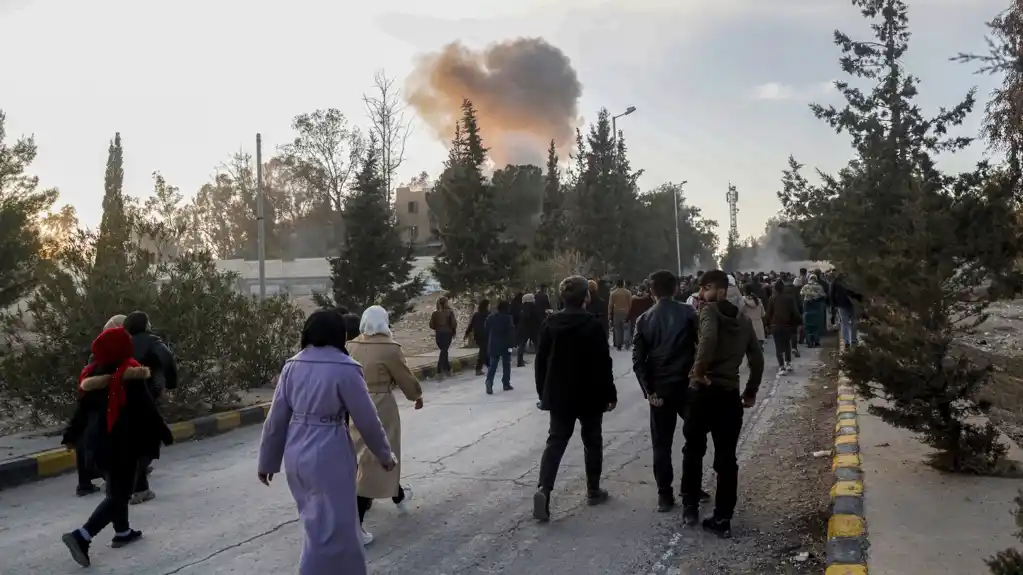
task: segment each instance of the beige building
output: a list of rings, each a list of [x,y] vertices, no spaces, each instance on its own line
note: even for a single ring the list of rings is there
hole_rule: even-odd
[[[426,189],[415,189],[407,187],[398,187],[395,191],[395,208],[397,220],[403,231],[403,238],[419,248],[436,247],[440,244],[433,231],[436,225],[435,220],[430,211],[426,201]]]

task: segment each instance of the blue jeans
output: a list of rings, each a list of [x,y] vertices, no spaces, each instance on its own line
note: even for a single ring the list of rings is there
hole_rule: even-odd
[[[511,382],[511,353],[506,350],[503,354],[491,355],[486,376],[486,386],[490,389],[493,385],[499,360],[502,368],[502,385],[509,386]]]
[[[838,311],[842,340],[848,346],[856,345],[858,336],[857,331],[855,313],[854,309],[839,307]]]

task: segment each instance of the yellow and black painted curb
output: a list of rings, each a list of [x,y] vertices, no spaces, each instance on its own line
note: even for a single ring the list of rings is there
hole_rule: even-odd
[[[834,481],[831,491],[832,513],[828,523],[826,548],[827,562],[826,575],[867,575],[867,556],[869,545],[865,516],[863,476],[859,444],[857,410],[857,397],[849,379],[843,373],[839,378],[833,462]]]
[[[75,451],[60,447],[32,454],[0,463],[0,490],[60,475],[72,471],[76,468]],[[239,409],[217,413],[187,421],[169,424],[175,442],[202,439],[221,434],[240,427],[259,424],[265,420],[271,403],[267,402]],[[474,368],[476,356],[469,356],[451,359],[452,371],[456,372]],[[419,379],[428,379],[436,376],[436,365],[414,367],[413,371]]]

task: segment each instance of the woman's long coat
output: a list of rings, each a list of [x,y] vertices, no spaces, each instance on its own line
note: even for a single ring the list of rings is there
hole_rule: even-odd
[[[375,456],[372,465],[378,468],[392,456],[386,435],[367,390],[361,366],[337,348],[309,346],[287,361],[280,376],[262,434],[258,464],[259,473],[280,473],[283,460],[289,487],[295,500],[305,537],[298,571],[299,575],[367,575],[355,497],[356,459],[347,424],[348,414]]]
[[[362,364],[368,389],[386,432],[392,452],[399,461],[392,471],[385,471],[365,443],[358,431],[352,433],[358,460],[356,488],[358,496],[374,499],[397,497],[401,471],[401,423],[398,405],[392,392],[395,387],[399,388],[410,402],[422,397],[422,390],[419,382],[408,366],[400,345],[387,335],[361,335],[348,343],[347,347],[352,358]]]
[[[740,307],[741,313],[750,319],[756,334],[759,341],[763,342],[765,338],[764,307],[762,301],[756,299],[748,296],[744,296],[741,301],[742,306]]]

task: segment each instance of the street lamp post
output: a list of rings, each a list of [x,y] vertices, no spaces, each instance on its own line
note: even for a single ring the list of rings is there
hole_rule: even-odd
[[[614,157],[617,162],[617,142],[618,132],[616,126],[616,122],[617,118],[626,116],[631,114],[636,111],[636,107],[630,105],[624,112],[615,116],[612,116],[612,126],[613,138],[615,142]]]
[[[683,181],[677,186],[673,186],[674,219],[676,242],[677,270],[678,278],[681,278],[682,270],[682,264],[680,248],[680,232],[678,208],[680,203],[679,198],[679,191],[688,181]]]

